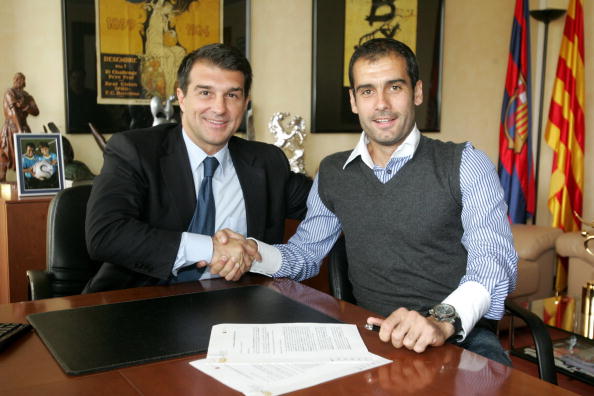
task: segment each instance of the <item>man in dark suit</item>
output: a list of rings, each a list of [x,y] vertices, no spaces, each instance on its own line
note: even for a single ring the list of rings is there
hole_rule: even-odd
[[[285,218],[301,218],[307,209],[305,203],[312,181],[303,175],[292,173],[284,153],[274,145],[244,140],[233,136],[240,125],[249,100],[251,69],[248,60],[236,49],[222,44],[211,44],[186,55],[179,68],[177,96],[182,112],[181,125],[169,124],[115,134],[106,146],[101,174],[95,179],[87,210],[86,231],[87,247],[92,258],[104,262],[95,276],[89,282],[83,292],[90,292],[201,279],[221,276],[229,280],[237,280],[247,271],[266,273],[251,260],[260,256],[241,240],[224,245],[211,238],[212,232],[196,231],[195,224],[211,216],[215,231],[224,228],[240,229],[240,233],[272,243],[281,242],[283,235]],[[207,211],[201,209],[203,192],[209,190],[216,210]],[[216,267],[206,266],[206,271],[200,272],[205,263],[218,262],[218,257],[228,257],[227,264]]]

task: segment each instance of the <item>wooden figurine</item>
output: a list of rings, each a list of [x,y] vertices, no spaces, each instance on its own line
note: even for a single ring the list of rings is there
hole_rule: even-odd
[[[4,95],[3,105],[4,115],[4,123],[0,135],[0,182],[6,181],[6,173],[8,169],[15,169],[15,157],[13,144],[13,135],[16,133],[31,132],[27,122],[28,115],[38,116],[39,110],[33,97],[24,89],[26,85],[26,78],[21,72],[15,74],[12,87],[8,89]]]

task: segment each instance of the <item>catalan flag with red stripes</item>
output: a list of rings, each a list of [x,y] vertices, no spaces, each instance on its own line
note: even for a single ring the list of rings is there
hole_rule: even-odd
[[[584,179],[585,108],[584,53],[584,17],[582,0],[570,0],[567,13],[556,73],[545,136],[546,142],[554,151],[548,206],[553,217],[552,225],[567,232],[580,230],[581,223],[574,213],[582,216],[582,195]],[[556,288],[558,292],[566,288],[567,265],[563,263],[557,268]]]
[[[530,37],[528,0],[516,0],[509,54],[507,72],[500,123],[499,154],[499,161],[498,172],[508,206],[508,213],[511,223],[524,223],[534,215],[535,205],[535,184],[531,137],[531,92],[530,69]]]

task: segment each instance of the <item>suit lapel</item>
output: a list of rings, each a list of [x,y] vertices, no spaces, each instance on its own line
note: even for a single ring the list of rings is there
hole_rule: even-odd
[[[163,177],[163,185],[168,192],[171,200],[176,203],[175,207],[179,215],[180,227],[184,228],[187,227],[193,215],[196,203],[196,197],[194,183],[188,155],[183,139],[181,127],[177,127],[175,130],[169,133],[163,144],[164,155],[161,158],[160,164]]]
[[[237,138],[232,137],[229,143],[229,150],[243,193],[245,203],[247,222],[247,230],[248,236],[258,238],[263,238],[266,224],[267,193],[266,186],[266,175],[264,169],[260,167],[256,164],[256,158],[254,154],[245,148],[238,147],[240,142]]]

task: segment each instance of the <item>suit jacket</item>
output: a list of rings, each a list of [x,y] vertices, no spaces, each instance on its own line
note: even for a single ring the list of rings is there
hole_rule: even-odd
[[[156,284],[169,277],[179,248],[182,232],[186,231],[193,215],[196,203],[195,189],[188,155],[183,139],[181,125],[165,124],[156,127],[114,134],[107,144],[104,154],[104,164],[100,175],[95,178],[87,208],[86,229],[87,248],[92,259],[104,262],[82,292],[93,292]],[[284,152],[274,145],[231,137],[228,147],[243,192],[246,210],[248,235],[268,243],[281,243],[283,236],[285,218],[302,218],[306,211],[306,200],[312,181],[305,176],[291,172]]]

